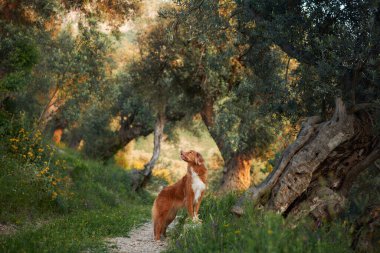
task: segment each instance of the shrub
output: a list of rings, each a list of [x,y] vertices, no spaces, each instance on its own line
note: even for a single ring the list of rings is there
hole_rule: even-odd
[[[41,133],[37,130],[29,131],[19,125],[15,124],[8,128],[1,128],[1,138],[5,141],[0,144],[0,190],[2,193],[0,197],[0,203],[2,207],[0,211],[0,221],[7,222],[21,223],[23,220],[32,218],[41,214],[45,211],[53,210],[56,205],[56,199],[61,196],[69,194],[68,187],[70,183],[70,178],[68,175],[66,162],[62,159],[58,157],[56,148],[52,147],[42,138]]]

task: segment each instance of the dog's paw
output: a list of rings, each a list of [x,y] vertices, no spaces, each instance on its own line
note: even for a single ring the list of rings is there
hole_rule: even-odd
[[[194,216],[192,220],[193,223],[202,223],[202,221],[201,218],[200,220],[198,216]]]

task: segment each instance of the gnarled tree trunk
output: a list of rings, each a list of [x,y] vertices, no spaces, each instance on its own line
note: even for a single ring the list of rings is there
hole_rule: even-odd
[[[356,176],[380,157],[380,146],[378,137],[373,134],[371,117],[367,112],[363,111],[348,113],[341,99],[337,99],[335,113],[329,121],[324,122],[318,117],[311,117],[304,123],[296,141],[285,150],[276,168],[261,185],[249,188],[232,209],[232,212],[241,216],[244,212],[242,207],[245,202],[252,202],[256,205],[262,205],[266,208],[297,219],[307,216],[312,217],[317,223],[330,218],[343,210],[345,206],[347,194]]]

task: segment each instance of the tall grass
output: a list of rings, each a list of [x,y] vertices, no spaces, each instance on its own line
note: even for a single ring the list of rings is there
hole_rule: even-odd
[[[171,237],[170,249],[166,252],[266,252],[270,253],[279,252],[299,253],[312,252],[350,252],[349,245],[349,239],[344,227],[337,224],[332,224],[326,227],[320,229],[314,230],[307,225],[309,223],[299,224],[296,228],[292,228],[292,224],[287,224],[283,218],[278,214],[252,210],[247,210],[246,215],[240,218],[233,216],[229,211],[232,206],[235,202],[235,197],[231,195],[221,198],[208,196],[202,204],[200,211],[200,217],[203,221],[202,225],[190,224],[186,224],[185,219],[181,219]]]
[[[0,213],[0,223],[16,225],[16,232],[6,235],[0,235],[0,252],[78,252],[86,250],[93,252],[106,252],[105,237],[120,236],[126,236],[133,226],[149,219],[152,199],[147,193],[136,193],[131,191],[130,176],[127,171],[111,164],[106,165],[102,163],[81,158],[75,151],[65,150],[60,150],[58,155],[59,161],[65,161],[67,174],[69,178],[68,183],[64,185],[64,189],[54,199],[43,187],[43,182],[35,180],[34,167],[28,168],[34,164],[20,162],[17,158],[6,156],[1,156],[2,166],[0,170],[0,189],[2,193],[0,199],[1,208]]]

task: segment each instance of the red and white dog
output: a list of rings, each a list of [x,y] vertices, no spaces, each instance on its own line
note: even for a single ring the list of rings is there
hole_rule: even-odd
[[[194,220],[198,220],[198,211],[206,188],[207,180],[207,170],[204,164],[204,160],[200,154],[192,150],[187,152],[180,151],[181,159],[188,163],[188,167],[186,175],[180,180],[174,184],[164,188],[155,199],[152,210],[152,216],[154,227],[154,240],[160,240],[162,236],[166,236],[166,230],[169,224],[175,219],[177,212],[180,208],[186,207],[189,216]]]

